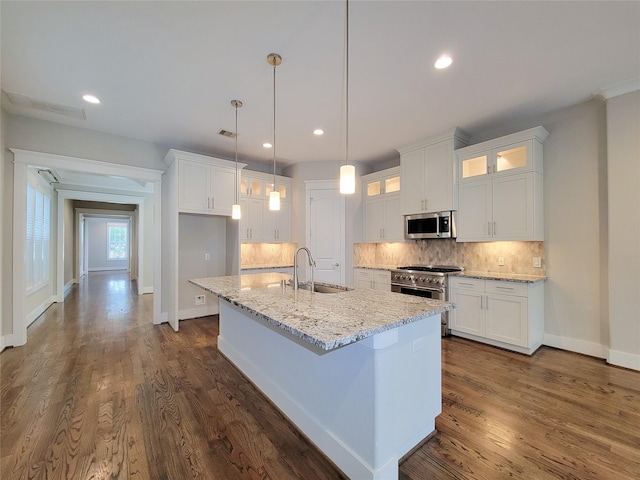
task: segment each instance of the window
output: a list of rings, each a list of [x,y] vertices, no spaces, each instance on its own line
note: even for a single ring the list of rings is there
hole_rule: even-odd
[[[107,227],[108,235],[108,260],[125,260],[128,258],[127,253],[128,249],[127,247],[128,243],[127,239],[128,229],[128,225],[125,223],[108,223]]]
[[[49,195],[30,182],[27,186],[27,215],[25,257],[25,277],[27,290],[37,288],[49,282],[50,270],[50,199]]]

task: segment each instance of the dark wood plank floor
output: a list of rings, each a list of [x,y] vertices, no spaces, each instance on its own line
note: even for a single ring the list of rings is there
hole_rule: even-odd
[[[216,350],[217,317],[183,321],[178,335],[166,325],[151,326],[152,296],[137,296],[125,273],[94,273],[85,278],[62,303],[53,306],[29,328],[28,345],[0,353],[0,477],[4,479],[278,479],[334,479],[345,478]],[[443,339],[443,414],[437,419],[438,434],[400,465],[401,480],[522,478],[529,479],[640,479],[640,373],[609,366],[600,360],[543,347],[531,358],[455,338]]]

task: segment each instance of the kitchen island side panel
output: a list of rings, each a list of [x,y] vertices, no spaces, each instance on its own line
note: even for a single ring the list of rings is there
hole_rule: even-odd
[[[220,306],[220,333],[217,347],[234,364],[313,442],[350,478],[367,479],[398,479],[398,459],[435,430],[435,418],[441,411],[441,388],[439,316],[429,317],[328,352],[321,350],[221,299]]]

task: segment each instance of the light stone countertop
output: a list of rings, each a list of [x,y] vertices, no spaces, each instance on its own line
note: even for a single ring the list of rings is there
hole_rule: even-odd
[[[452,275],[460,277],[483,279],[497,280],[510,282],[527,283],[533,283],[542,282],[547,280],[546,276],[529,275],[510,273],[489,272],[469,271],[463,271]]]
[[[424,318],[437,315],[434,321],[440,322],[439,314],[454,308],[451,303],[409,295],[363,289],[355,289],[337,293],[312,293],[301,289],[296,292],[288,284],[283,293],[280,280],[289,280],[291,275],[276,273],[246,275],[192,279],[189,282],[290,333],[326,351],[331,350]]]

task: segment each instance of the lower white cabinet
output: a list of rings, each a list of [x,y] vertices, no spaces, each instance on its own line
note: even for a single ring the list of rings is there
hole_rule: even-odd
[[[391,291],[391,272],[387,270],[383,270],[360,268],[354,268],[354,282],[356,288],[372,289],[382,291]]]
[[[528,283],[461,277],[450,277],[450,301],[458,306],[449,313],[450,327],[452,334],[528,354],[533,353],[542,343],[544,331],[544,282]]]

